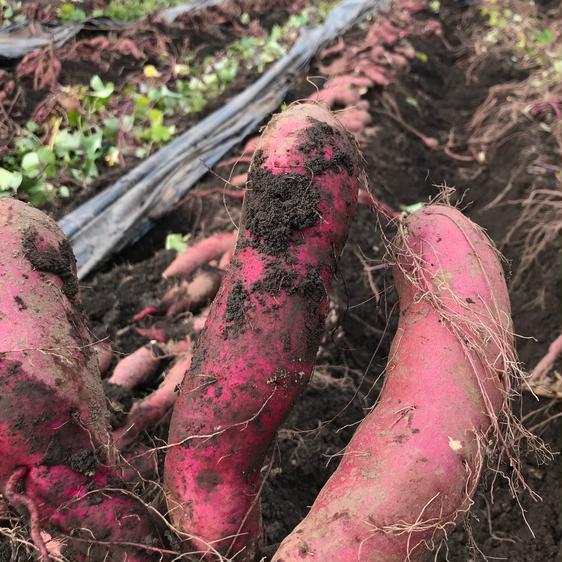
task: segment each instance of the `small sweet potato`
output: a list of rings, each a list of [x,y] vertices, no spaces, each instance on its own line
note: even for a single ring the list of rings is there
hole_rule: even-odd
[[[233,248],[236,242],[236,233],[229,232],[215,234],[191,245],[176,257],[163,273],[163,277],[167,278],[179,276],[187,276],[211,260],[220,256]]]
[[[148,430],[163,419],[173,406],[179,393],[179,388],[191,364],[193,354],[188,350],[184,350],[176,359],[158,388],[143,399],[135,401],[128,415],[122,428],[114,432],[114,439],[117,447],[122,450],[133,443],[142,432]]]

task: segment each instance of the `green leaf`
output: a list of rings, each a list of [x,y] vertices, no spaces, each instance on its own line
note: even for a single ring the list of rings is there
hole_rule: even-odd
[[[40,163],[46,165],[55,164],[55,155],[53,151],[47,146],[43,146],[37,150],[37,154],[39,158]]]
[[[124,115],[122,118],[121,125],[121,129],[125,131],[130,131],[132,128],[134,124],[134,115]]]
[[[416,53],[416,57],[419,61],[423,63],[427,63],[429,59],[428,55],[426,53],[419,51],[417,52]]]
[[[150,101],[154,102],[158,102],[162,97],[162,93],[160,88],[156,88],[154,87],[149,89],[148,88],[147,96],[149,100]]]
[[[95,160],[99,156],[99,152],[102,146],[102,132],[98,132],[83,138],[83,146],[87,156],[88,160]]]
[[[541,46],[545,46],[549,44],[553,41],[554,37],[554,33],[550,30],[546,29],[541,31],[540,31],[537,36],[537,41]]]
[[[148,114],[148,118],[153,128],[158,126],[162,124],[163,122],[163,116],[164,118],[162,111],[161,111],[157,109],[151,109]]]
[[[36,149],[39,143],[32,138],[19,136],[16,140],[15,145],[16,143],[16,148],[19,154],[24,154],[24,153],[32,151]]]
[[[0,167],[0,192],[5,191],[9,191],[16,192],[18,188],[22,182],[22,174],[18,172],[10,172],[10,171]]]
[[[238,70],[238,65],[237,61],[225,58],[221,61],[215,65],[216,72],[220,81],[227,84],[233,81],[237,74]]]
[[[85,162],[85,163],[83,167],[83,171],[87,179],[91,178],[99,176],[98,175],[98,170],[94,160],[90,159]]]
[[[135,104],[137,111],[141,111],[147,108],[147,107],[150,103],[150,101],[148,97],[144,95],[139,95],[135,97]]]
[[[58,192],[60,197],[65,198],[66,198],[70,197],[70,191],[68,187],[66,186],[60,186]]]
[[[29,197],[31,204],[35,206],[38,206],[43,204],[51,198],[55,191],[53,185],[47,182],[37,182],[26,188],[26,192]]]
[[[29,152],[22,157],[21,165],[22,169],[27,177],[36,177],[38,173],[40,162],[37,152]]]
[[[82,20],[86,18],[86,13],[81,9],[76,7],[70,3],[66,3],[59,7],[58,12],[59,17],[65,21],[74,22]]]
[[[98,98],[105,99],[109,97],[113,93],[114,89],[114,85],[110,82],[104,83],[98,75],[94,75],[90,81],[90,86],[92,89],[88,95]]]
[[[172,233],[167,235],[165,243],[165,250],[173,250],[179,253],[185,250],[188,246],[187,240],[189,239],[190,235],[183,236],[182,234],[176,233]]]
[[[21,160],[21,168],[27,172],[34,169],[39,167],[39,155],[35,152],[28,152]]]
[[[66,116],[68,121],[68,124],[72,127],[78,127],[80,122],[80,114],[77,110],[72,110],[67,112]]]
[[[409,214],[412,214],[420,210],[424,207],[424,203],[420,202],[409,205],[401,205],[400,208],[403,211]]]
[[[168,97],[176,99],[181,99],[182,95],[178,93],[170,90],[166,85],[163,85],[160,90],[160,93],[161,97]]]
[[[171,136],[174,131],[174,127],[168,127],[164,125],[155,125],[151,127],[150,134],[150,138],[152,142],[166,142],[170,140]]]
[[[74,152],[80,149],[82,141],[82,137],[81,133],[77,132],[72,133],[67,129],[60,129],[55,139],[54,145],[57,152],[60,155],[74,151]]]
[[[417,109],[419,108],[418,103],[416,99],[412,97],[406,97],[405,101],[406,101],[407,104]]]
[[[103,120],[104,132],[110,136],[116,136],[118,132],[119,128],[119,121],[117,117],[111,117]]]
[[[25,126],[25,129],[32,133],[33,133],[37,132],[40,128],[40,125],[37,123],[33,121],[28,121]]]

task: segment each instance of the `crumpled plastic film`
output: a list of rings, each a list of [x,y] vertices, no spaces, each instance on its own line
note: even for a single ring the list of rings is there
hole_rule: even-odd
[[[339,35],[368,14],[387,8],[390,0],[342,0],[331,11],[323,24],[311,29],[304,29],[299,38],[285,56],[278,61],[253,84],[203,120],[171,142],[103,191],[64,217],[59,224],[69,239],[77,259],[78,277],[83,278],[111,256],[140,238],[153,227],[157,219],[171,209],[210,168],[263,121],[270,114],[278,108],[287,92],[294,76],[302,71],[321,47]]]

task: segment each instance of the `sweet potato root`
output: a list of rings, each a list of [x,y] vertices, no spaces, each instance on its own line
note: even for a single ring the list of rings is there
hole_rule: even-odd
[[[296,105],[274,118],[264,133],[250,169],[238,245],[195,350],[191,369],[184,382],[172,415],[165,469],[165,484],[171,519],[178,528],[198,538],[196,548],[209,552],[209,544],[228,557],[242,551],[235,559],[253,559],[260,536],[261,524],[259,497],[263,461],[278,427],[309,380],[322,331],[326,308],[326,294],[356,206],[360,172],[355,144],[328,110],[317,104]]]
[[[41,212],[14,199],[0,199],[0,394],[0,492],[31,519],[32,536],[42,551],[40,525],[49,525],[63,533],[75,535],[64,547],[64,554],[77,562],[102,559],[115,562],[152,560],[150,554],[134,547],[122,548],[117,543],[149,544],[156,539],[152,523],[142,504],[126,494],[115,491],[122,487],[118,474],[115,451],[110,438],[107,412],[94,348],[81,316],[74,257],[71,248],[56,224]],[[104,486],[113,490],[99,491]]]
[[[347,562],[379,560],[386,562],[420,561],[428,559],[430,551],[468,510],[484,464],[484,456],[491,443],[496,443],[500,453],[508,450],[516,425],[509,415],[509,400],[515,357],[508,292],[498,256],[486,234],[454,208],[441,205],[432,205],[404,219],[395,243],[394,277],[400,301],[400,319],[389,357],[384,388],[377,405],[362,423],[349,444],[338,468],[320,493],[306,518],[283,542],[273,560],[277,562],[332,560]],[[511,466],[516,470],[516,458],[510,457]]]
[[[104,381],[105,390],[110,402],[114,408],[121,409],[119,403],[123,395],[127,396],[129,392],[152,378],[165,360],[179,356],[187,352],[191,352],[192,344],[190,338],[178,341],[171,341],[162,345],[152,342],[139,348],[123,359],[117,364],[111,377]],[[122,448],[120,444],[116,443],[118,450]]]

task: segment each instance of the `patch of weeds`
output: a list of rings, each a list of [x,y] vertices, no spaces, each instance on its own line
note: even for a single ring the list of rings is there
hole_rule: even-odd
[[[86,12],[82,9],[73,3],[68,2],[63,4],[57,9],[57,14],[60,20],[65,23],[70,23],[80,21],[86,18],[87,16]]]
[[[0,0],[0,26],[5,27],[14,23],[17,23],[24,20],[23,14],[21,14],[22,2],[15,0]]]
[[[41,127],[32,121],[21,129],[13,142],[12,152],[0,159],[0,191],[4,193],[21,193],[34,205],[40,205],[56,196],[69,197],[74,188],[82,189],[98,177],[100,164],[111,167],[125,164],[129,157],[143,158],[172,139],[178,132],[174,123],[178,116],[195,114],[204,109],[208,102],[222,95],[239,75],[242,70],[261,73],[270,64],[283,56],[304,26],[316,24],[324,18],[334,2],[323,2],[313,8],[309,7],[296,14],[291,15],[283,25],[274,25],[268,35],[261,37],[248,36],[238,39],[222,51],[198,61],[194,53],[188,53],[170,69],[165,60],[160,69],[151,64],[144,67],[142,76],[118,89],[110,82],[103,82],[99,76],[93,76],[89,85],[63,87],[59,94],[73,103],[64,116],[52,114]],[[169,77],[166,81],[161,80],[163,75]]]

